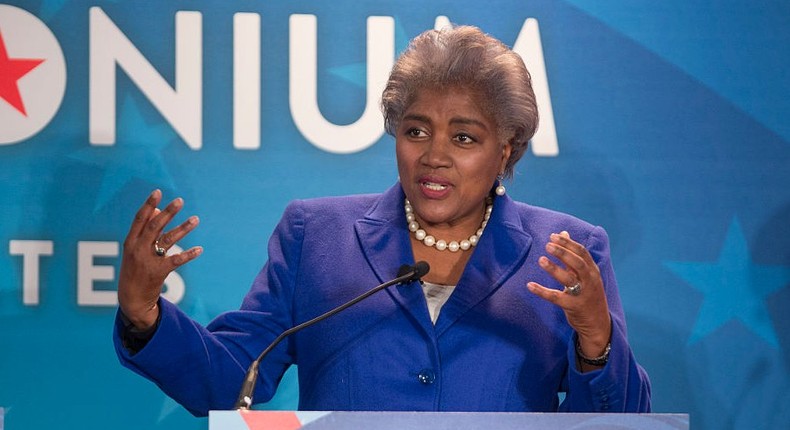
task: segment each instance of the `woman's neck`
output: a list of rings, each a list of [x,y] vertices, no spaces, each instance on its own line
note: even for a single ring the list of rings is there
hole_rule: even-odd
[[[449,285],[457,285],[474,248],[464,252],[462,251],[455,252],[443,251],[439,251],[433,247],[429,247],[415,238],[413,234],[410,237],[415,262],[423,260],[429,263],[431,270],[423,279],[436,284]]]

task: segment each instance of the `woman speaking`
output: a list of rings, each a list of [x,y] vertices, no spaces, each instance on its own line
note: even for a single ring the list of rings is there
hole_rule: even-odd
[[[529,75],[521,58],[499,41],[473,27],[463,26],[419,34],[395,63],[381,100],[387,132],[394,136],[399,181],[381,194],[299,200],[289,204],[269,241],[267,261],[238,310],[224,313],[204,328],[159,295],[169,272],[201,255],[200,246],[168,255],[167,250],[199,225],[194,216],[169,231],[165,228],[184,205],[178,198],[159,210],[162,194],[155,190],[136,214],[125,242],[118,289],[120,306],[114,334],[117,353],[123,365],[150,379],[195,415],[204,415],[211,409],[231,409],[249,364],[282,332],[326,312],[398,275],[399,266],[425,260],[431,269],[421,280],[393,286],[285,339],[262,361],[255,396],[256,402],[270,399],[288,366],[298,365],[300,410],[331,410],[649,412],[651,384],[631,352],[605,231],[573,217],[509,199],[502,180],[511,176],[539,122]]]

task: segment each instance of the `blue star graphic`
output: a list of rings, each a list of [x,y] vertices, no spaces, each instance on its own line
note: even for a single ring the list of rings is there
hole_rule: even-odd
[[[748,245],[737,219],[733,219],[717,262],[712,263],[692,262],[664,262],[665,266],[704,295],[704,299],[688,343],[692,344],[718,329],[731,320],[738,320],[774,347],[778,347],[778,339],[765,304],[766,297],[785,287],[790,281],[790,268],[783,266],[756,265],[751,261]]]
[[[118,143],[109,147],[91,147],[76,152],[70,156],[86,163],[99,166],[105,171],[96,199],[94,211],[101,209],[128,183],[135,179],[140,179],[159,187],[173,190],[175,186],[173,179],[162,156],[162,150],[177,137],[174,131],[164,120],[155,124],[148,124],[141,114],[140,110],[131,97],[126,97],[122,107],[118,127]]]

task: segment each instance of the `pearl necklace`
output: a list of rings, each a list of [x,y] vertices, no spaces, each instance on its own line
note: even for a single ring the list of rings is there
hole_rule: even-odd
[[[409,230],[414,233],[416,239],[422,242],[427,246],[434,247],[439,251],[449,250],[452,252],[456,252],[460,250],[466,251],[477,244],[490,217],[493,209],[493,201],[490,196],[486,198],[486,206],[484,218],[479,229],[467,239],[460,242],[454,241],[448,242],[442,239],[437,240],[434,236],[428,234],[422,229],[417,221],[412,207],[408,199],[405,199],[404,207]]]

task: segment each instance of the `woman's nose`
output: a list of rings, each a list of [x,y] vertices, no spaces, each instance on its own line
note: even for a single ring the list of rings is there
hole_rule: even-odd
[[[450,152],[450,146],[445,139],[439,136],[434,136],[427,144],[424,152],[422,156],[422,163],[433,168],[443,167],[447,167],[452,164],[452,160]]]

